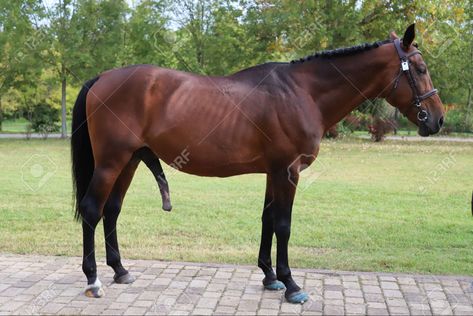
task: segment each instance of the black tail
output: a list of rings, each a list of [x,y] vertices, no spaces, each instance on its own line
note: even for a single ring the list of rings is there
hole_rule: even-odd
[[[99,78],[99,76],[85,83],[79,93],[73,109],[72,123],[71,146],[72,173],[73,179],[73,188],[75,196],[75,219],[78,220],[81,218],[79,204],[84,196],[92,177],[94,168],[94,160],[88,129],[86,110],[86,99],[88,91]]]

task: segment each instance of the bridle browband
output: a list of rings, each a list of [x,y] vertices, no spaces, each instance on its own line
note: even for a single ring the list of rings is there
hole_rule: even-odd
[[[421,122],[427,121],[428,117],[428,112],[421,107],[421,102],[430,97],[434,95],[438,92],[435,88],[424,94],[420,94],[416,84],[416,81],[410,69],[410,63],[409,57],[418,54],[422,55],[420,51],[416,49],[412,52],[406,54],[406,52],[402,49],[400,39],[394,39],[394,45],[398,55],[401,62],[399,74],[398,74],[394,83],[393,89],[391,93],[396,89],[399,83],[401,75],[405,74],[414,96],[413,100],[413,104],[418,110],[417,115],[417,119]]]

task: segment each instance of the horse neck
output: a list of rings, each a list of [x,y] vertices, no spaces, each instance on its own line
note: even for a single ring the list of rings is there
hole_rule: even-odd
[[[395,55],[395,51],[391,44],[386,44],[368,51],[356,53],[354,55],[329,58],[315,58],[300,64],[294,64],[294,76],[299,83],[311,96],[321,116],[323,125],[326,130],[341,120],[365,100],[386,96],[390,88],[390,82],[394,78],[399,62]]]

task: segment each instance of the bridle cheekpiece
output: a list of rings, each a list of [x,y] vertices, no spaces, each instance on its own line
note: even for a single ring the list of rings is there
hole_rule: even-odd
[[[418,110],[417,115],[417,119],[421,122],[427,121],[428,117],[428,112],[422,108],[421,102],[430,97],[434,95],[438,92],[435,88],[424,94],[420,94],[416,84],[416,81],[411,71],[410,66],[411,62],[408,58],[412,56],[418,54],[422,55],[421,52],[417,49],[409,53],[407,53],[402,49],[400,39],[395,39],[394,44],[401,63],[400,70],[393,87],[393,91],[397,88],[401,75],[405,74],[414,96],[413,100],[413,104]]]

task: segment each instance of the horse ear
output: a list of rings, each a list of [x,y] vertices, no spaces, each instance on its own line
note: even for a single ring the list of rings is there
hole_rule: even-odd
[[[402,44],[404,45],[402,45],[405,50],[408,50],[414,40],[415,36],[415,23],[413,23],[407,28],[403,37]]]
[[[397,34],[393,31],[391,32],[390,33],[390,39],[393,40],[397,39],[399,38]]]

